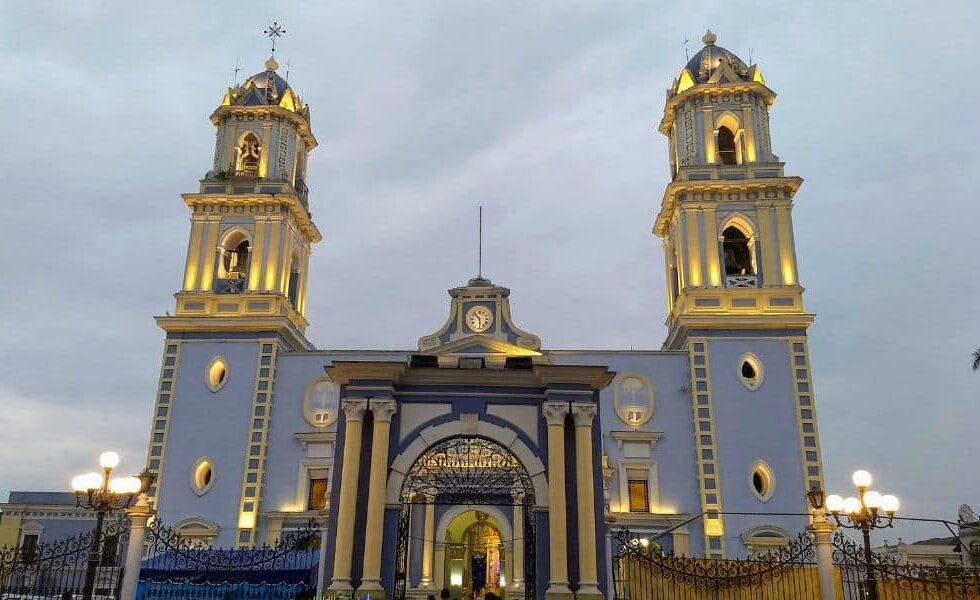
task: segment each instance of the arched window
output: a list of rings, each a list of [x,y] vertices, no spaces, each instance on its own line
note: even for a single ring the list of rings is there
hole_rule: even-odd
[[[251,177],[256,177],[258,174],[259,161],[261,153],[261,145],[258,138],[252,133],[248,133],[243,138],[238,150],[238,163],[235,175]]]
[[[300,265],[300,258],[299,254],[294,252],[291,259],[287,285],[287,296],[294,309],[298,310],[298,290],[300,279],[299,275]]]
[[[738,164],[738,156],[735,135],[729,127],[721,126],[717,132],[717,149],[720,160],[723,164],[730,165]]]
[[[218,291],[222,293],[240,293],[244,291],[246,278],[248,274],[250,258],[250,242],[246,235],[243,231],[236,229],[225,236],[218,248],[218,261],[216,286]]]
[[[756,275],[755,270],[750,240],[742,230],[734,225],[730,225],[723,230],[723,245],[725,269],[726,276],[741,276]]]

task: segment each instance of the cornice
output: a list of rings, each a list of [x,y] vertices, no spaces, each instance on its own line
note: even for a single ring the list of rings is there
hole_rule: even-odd
[[[776,93],[765,85],[751,81],[739,81],[720,84],[716,83],[707,83],[697,84],[678,94],[672,95],[667,99],[664,110],[664,115],[659,126],[659,132],[669,136],[671,127],[675,119],[676,112],[679,107],[695,97],[714,96],[722,94],[743,93],[756,94],[765,100],[767,107],[771,107],[776,97]]]
[[[169,333],[185,333],[189,332],[210,333],[239,332],[249,333],[272,332],[277,333],[287,340],[293,348],[307,350],[313,350],[313,346],[286,316],[254,317],[218,317],[217,316],[199,316],[184,317],[172,316],[158,316],[154,319],[160,328]]]
[[[625,442],[644,442],[649,444],[651,452],[657,443],[663,438],[663,432],[640,431],[612,431],[610,434],[612,438],[617,444],[618,448],[622,449]]]
[[[213,125],[218,126],[225,117],[235,115],[249,115],[260,118],[265,117],[277,117],[285,119],[297,126],[298,131],[306,144],[308,151],[316,147],[318,142],[313,134],[308,121],[301,115],[297,113],[276,105],[256,105],[252,106],[232,105],[221,105],[211,114],[210,119]]]
[[[783,177],[738,179],[687,180],[675,181],[668,184],[665,190],[660,210],[656,218],[652,233],[663,238],[666,234],[668,225],[673,216],[678,202],[677,197],[683,193],[721,194],[733,192],[762,192],[776,190],[788,192],[788,198],[756,198],[753,202],[769,202],[775,204],[790,202],[803,183],[803,178],[796,176]],[[724,202],[724,198],[706,198],[692,201],[700,205],[716,205]]]
[[[261,194],[251,193],[247,194],[203,193],[198,192],[181,194],[185,203],[193,212],[198,207],[212,206],[216,207],[257,206],[286,206],[309,243],[316,243],[322,240],[322,235],[312,220],[310,213],[305,208],[296,194],[287,193],[267,194]],[[214,216],[220,216],[219,212]]]

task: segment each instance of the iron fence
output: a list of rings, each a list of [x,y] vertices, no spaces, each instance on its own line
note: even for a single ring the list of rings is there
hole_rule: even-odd
[[[81,598],[92,549],[93,532],[88,532],[53,541],[36,543],[31,538],[17,546],[0,548],[0,598],[45,598],[68,599]],[[95,581],[94,594],[104,599],[118,599],[123,578],[124,550],[128,535],[127,524],[124,520],[106,523],[99,547],[99,557],[95,567]]]
[[[742,559],[710,559],[676,556],[665,553],[657,545],[631,535],[629,531],[622,531],[617,537],[613,561],[614,581],[614,595],[617,600],[647,600],[678,599],[691,600],[806,599],[819,600],[820,594],[813,539],[808,533],[802,533],[785,547]]]

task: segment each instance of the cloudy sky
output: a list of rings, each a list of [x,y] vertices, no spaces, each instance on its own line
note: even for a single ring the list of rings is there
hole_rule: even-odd
[[[511,288],[515,320],[552,348],[659,348],[664,336],[664,278],[660,242],[649,232],[668,176],[665,139],[656,132],[666,88],[684,63],[684,39],[695,52],[707,26],[718,32],[719,44],[759,64],[779,98],[771,115],[773,145],[791,173],[806,178],[793,215],[807,305],[818,317],[810,337],[828,488],[846,491],[851,470],[865,466],[904,501],[905,515],[954,517],[960,502],[980,503],[977,401],[980,375],[969,370],[970,351],[980,345],[977,140],[975,34],[980,7],[977,2],[685,2],[511,1],[475,2],[130,2],[0,1],[0,85],[5,105],[0,160],[6,183],[0,234],[0,311],[4,331],[0,353],[0,496],[12,489],[65,489],[72,474],[90,468],[103,448],[119,449],[125,469],[141,469],[163,337],[151,318],[171,308],[180,283],[189,224],[179,193],[193,191],[212,163],[213,131],[207,119],[241,63],[244,76],[259,70],[268,53],[261,29],[276,18],[288,31],[276,54],[311,110],[320,146],[310,160],[311,207],[325,239],[315,250],[310,284],[309,337],[321,348],[408,348],[443,322],[449,289],[475,274],[477,205],[485,206],[485,273]]]

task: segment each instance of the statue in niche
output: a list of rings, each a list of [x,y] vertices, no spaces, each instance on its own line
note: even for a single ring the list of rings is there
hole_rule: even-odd
[[[257,176],[261,147],[258,138],[253,134],[250,133],[245,136],[239,149],[239,163],[238,174],[244,176]]]

